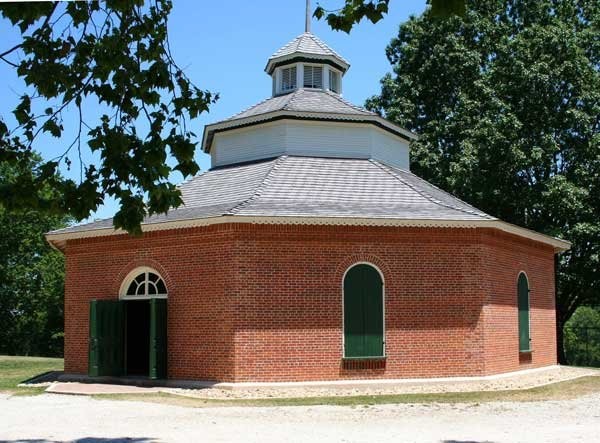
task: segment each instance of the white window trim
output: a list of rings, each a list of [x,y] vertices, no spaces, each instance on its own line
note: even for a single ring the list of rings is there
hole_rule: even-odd
[[[320,88],[308,87],[304,86],[304,72],[302,72],[302,88],[312,90],[323,90],[325,89],[324,85],[325,81],[324,77],[325,75],[325,69],[324,65],[320,64],[306,63],[302,63],[302,71],[304,71],[304,67],[306,66],[317,67],[321,68],[321,86]]]
[[[327,78],[327,90],[329,90],[334,93],[340,95],[342,95],[342,75],[341,71],[331,67],[328,67]],[[338,75],[338,90],[337,92],[332,90],[331,87],[329,79],[329,72],[332,72]]]
[[[322,80],[323,86],[323,90],[327,91],[330,90],[329,73],[329,72],[333,69],[328,66],[330,65],[323,65],[323,82]]]
[[[148,295],[148,280],[147,273],[156,273],[166,286],[166,281],[159,272],[152,268],[143,266],[136,268],[127,274],[120,287],[119,294],[119,299],[124,300],[147,300],[156,298],[159,299],[168,299],[168,287],[166,294],[162,294]],[[145,286],[146,284],[145,295],[128,295],[127,291],[130,285],[140,274],[146,274]]]
[[[370,262],[364,261],[360,261],[352,264],[346,269],[342,277],[342,292],[341,296],[342,302],[342,320],[341,324],[342,348],[342,359],[348,358],[358,360],[362,359],[366,360],[387,358],[386,321],[386,285],[384,275],[380,268],[376,265]],[[361,264],[367,265],[373,267],[379,274],[382,281],[382,301],[383,331],[383,355],[379,356],[351,357],[346,357],[345,352],[345,314],[344,306],[345,278],[350,269]]]
[[[276,69],[275,73],[276,77],[276,90],[277,94],[287,93],[298,89],[300,75],[304,74],[300,72],[301,68],[301,64],[293,64],[285,65],[280,67]],[[283,89],[283,71],[286,69],[290,69],[292,68],[296,68],[296,83],[295,87],[287,89]]]

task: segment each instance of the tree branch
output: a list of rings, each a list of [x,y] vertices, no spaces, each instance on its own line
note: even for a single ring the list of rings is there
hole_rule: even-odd
[[[20,66],[10,61],[3,57],[0,57],[1,60],[14,67],[17,68]]]
[[[0,58],[4,58],[5,56],[18,49],[22,47],[22,43],[16,45],[10,49],[2,53],[0,53]]]

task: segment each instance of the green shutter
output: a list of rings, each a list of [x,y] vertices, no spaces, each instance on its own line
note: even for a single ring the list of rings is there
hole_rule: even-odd
[[[524,273],[520,273],[518,281],[518,317],[519,339],[519,351],[530,351],[530,324],[529,291],[528,281]]]
[[[353,266],[346,274],[344,281],[344,329],[345,357],[349,358],[370,357],[383,357],[383,283],[378,271],[371,266],[364,264]]]
[[[150,368],[149,375],[151,379],[163,379],[167,377],[167,299],[150,299],[150,353],[149,360]]]
[[[124,311],[122,302],[115,300],[92,300],[90,304],[89,347],[88,374],[91,376],[117,376],[122,375],[124,363],[124,349],[123,345],[124,331]]]

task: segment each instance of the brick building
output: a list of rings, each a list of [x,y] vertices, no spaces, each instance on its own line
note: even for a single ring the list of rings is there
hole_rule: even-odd
[[[569,243],[503,222],[463,202],[412,174],[409,169],[409,144],[415,135],[342,98],[342,79],[349,67],[348,62],[308,31],[273,54],[264,70],[273,78],[272,97],[224,121],[206,126],[201,148],[211,155],[212,169],[180,185],[184,205],[164,215],[148,217],[143,224],[144,236],[136,238],[114,230],[110,219],[50,232],[47,240],[66,254],[65,318],[65,372],[97,375],[133,375],[184,380],[255,381],[292,381],[487,375],[555,364],[554,255],[569,248]]]

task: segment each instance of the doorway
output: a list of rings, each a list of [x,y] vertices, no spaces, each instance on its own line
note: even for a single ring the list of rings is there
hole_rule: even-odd
[[[88,372],[89,376],[128,376],[147,377],[151,379],[164,379],[168,377],[167,320],[167,289],[164,281],[158,273],[149,268],[138,268],[130,273],[122,284],[118,299],[90,300]]]
[[[126,311],[125,328],[125,369],[126,375],[149,377],[149,362],[150,347],[150,300],[131,300],[125,302]]]

